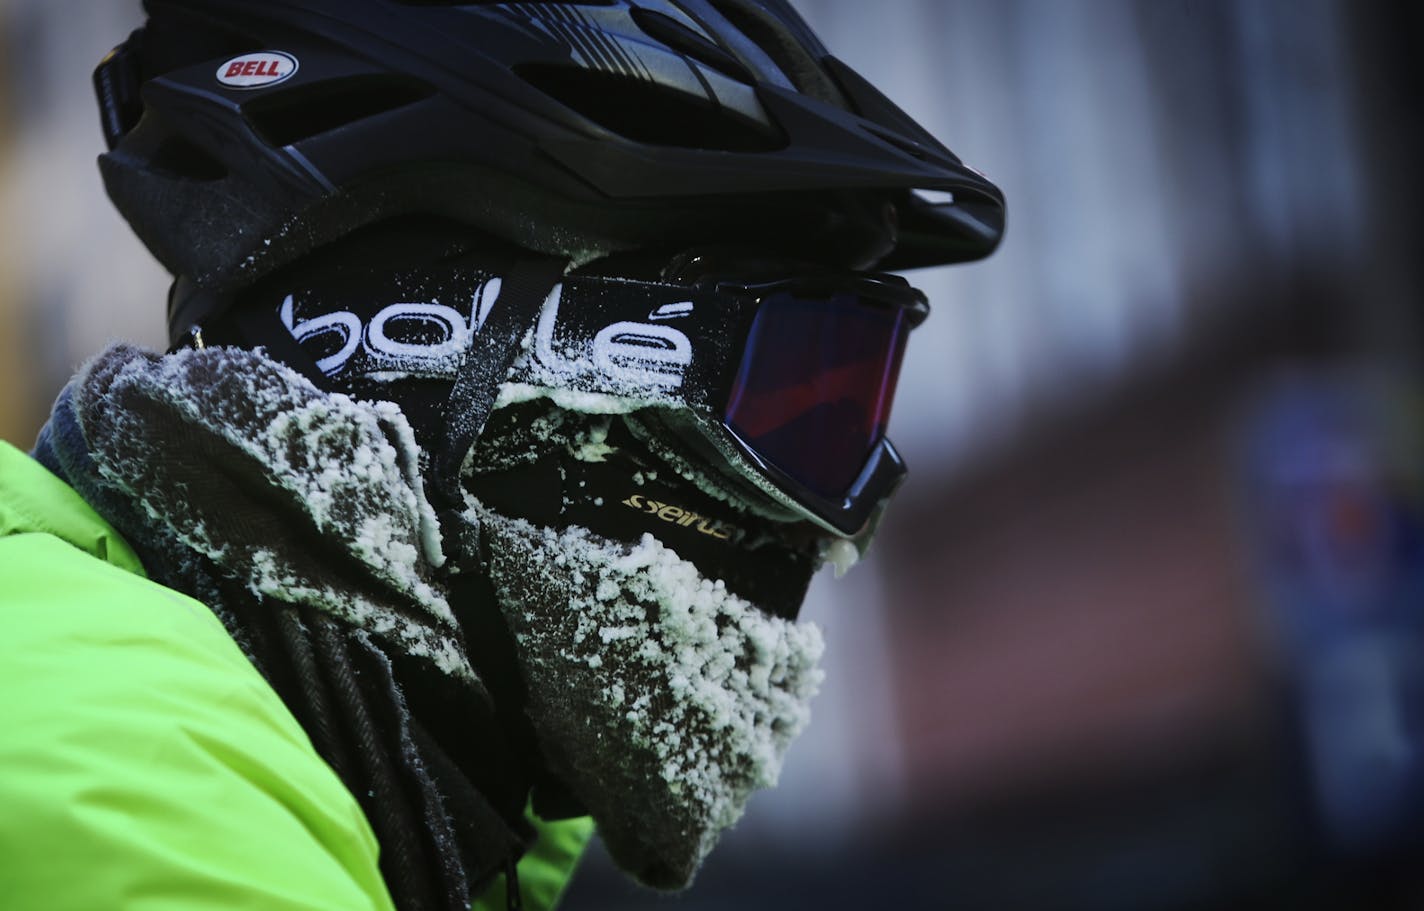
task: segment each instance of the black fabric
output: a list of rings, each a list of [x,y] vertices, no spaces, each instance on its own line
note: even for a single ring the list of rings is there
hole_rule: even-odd
[[[518,661],[516,644],[504,619],[488,576],[481,572],[452,578],[452,603],[466,636],[471,660],[489,689],[495,709],[495,721],[514,749],[489,757],[490,761],[520,759],[518,768],[503,768],[503,774],[529,788],[536,813],[544,820],[568,819],[587,815],[588,811],[546,767],[535,731],[524,709],[527,704],[527,693]],[[487,774],[493,780],[501,770],[490,769]]]
[[[233,319],[249,343],[246,347],[263,347],[271,358],[300,373],[319,388],[325,388],[326,382],[324,376],[313,359],[301,346],[282,323],[277,310],[252,307],[238,307],[232,313]]]

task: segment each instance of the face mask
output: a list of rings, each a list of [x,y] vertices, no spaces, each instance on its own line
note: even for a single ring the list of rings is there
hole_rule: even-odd
[[[708,577],[649,535],[632,545],[599,537],[578,526],[556,531],[482,510],[478,516],[487,551],[488,568],[524,674],[528,712],[550,768],[590,810],[616,863],[646,885],[670,890],[687,886],[720,834],[740,817],[753,790],[775,784],[786,748],[809,720],[808,705],[820,682],[821,635],[816,627],[771,616]]]

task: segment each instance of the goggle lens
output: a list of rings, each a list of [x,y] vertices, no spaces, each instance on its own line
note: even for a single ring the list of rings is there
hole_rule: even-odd
[[[780,292],[764,298],[751,327],[743,357],[725,411],[725,423],[748,448],[819,495],[838,500],[850,491],[872,452],[885,434],[910,323],[904,308],[866,301],[852,292],[811,300]]]

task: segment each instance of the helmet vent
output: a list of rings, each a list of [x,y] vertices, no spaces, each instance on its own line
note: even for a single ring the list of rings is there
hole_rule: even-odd
[[[161,142],[148,161],[152,168],[170,175],[205,182],[221,180],[229,174],[224,164],[196,145],[179,136],[170,135]]]
[[[529,5],[605,6],[617,5],[620,0],[387,0],[398,5],[409,6],[464,7],[498,5],[516,6]]]
[[[594,123],[626,139],[650,145],[741,152],[764,152],[784,148],[785,138],[774,129],[715,106],[709,101],[651,82],[564,65],[532,64],[515,68],[517,73],[527,82]]]
[[[631,13],[633,19],[645,34],[671,48],[697,60],[736,80],[749,85],[754,84],[756,80],[747,67],[725,50],[671,17],[653,10],[635,6]]]
[[[404,107],[433,96],[434,90],[423,83],[407,79],[382,76],[360,76],[326,82],[272,94],[243,105],[242,113],[252,127],[269,146],[284,147],[374,116]]]
[[[709,0],[711,6],[766,54],[799,91],[819,100],[841,108],[847,106],[839,90],[823,71],[821,64],[776,15],[774,11],[766,9],[764,4],[750,0]]]

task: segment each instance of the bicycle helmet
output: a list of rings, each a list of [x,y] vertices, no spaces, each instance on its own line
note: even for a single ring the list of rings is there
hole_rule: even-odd
[[[142,240],[170,272],[207,291],[202,304],[169,313],[175,341],[230,291],[366,225],[410,214],[451,219],[532,250],[585,260],[619,250],[683,247],[732,239],[853,268],[899,269],[983,258],[1003,233],[1003,200],[996,187],[972,170],[823,46],[784,0],[528,0],[502,3],[429,0],[145,0],[150,22],[102,63],[95,76],[110,151],[99,160],[108,194]],[[913,190],[946,191],[953,201],[931,204]]]

